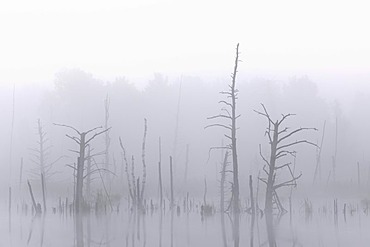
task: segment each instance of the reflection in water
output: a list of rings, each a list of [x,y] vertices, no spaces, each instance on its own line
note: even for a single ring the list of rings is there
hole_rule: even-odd
[[[221,217],[221,224],[222,234],[223,246],[226,247],[227,247],[226,231],[225,226],[225,214],[223,211],[220,213]]]
[[[240,235],[240,214],[237,212],[235,212],[234,215],[234,220],[233,231],[234,247],[239,247]]]
[[[288,213],[280,218],[275,215],[262,215],[258,209],[254,218],[244,210],[237,216],[220,212],[204,218],[203,224],[200,219],[200,204],[183,208],[185,212],[181,209],[181,214],[177,217],[177,208],[164,210],[156,209],[159,204],[154,207],[153,214],[140,213],[123,209],[118,213],[97,214],[93,213],[80,216],[74,215],[66,217],[50,213],[43,215],[29,216],[13,214],[12,244],[0,242],[0,246],[49,246],[62,247],[66,246],[83,247],[92,247],[96,246],[107,247],[114,247],[118,246],[135,247],[151,246],[168,247],[172,246],[181,247],[191,246],[240,247],[244,246],[255,247],[268,247],[285,246],[289,247],[310,246],[326,246],[330,247],[337,246],[337,242],[347,247],[348,239],[353,239],[353,246],[365,246],[365,242],[370,236],[360,234],[361,230],[357,220],[361,218],[362,229],[370,228],[370,217],[366,217],[364,212],[355,210],[352,214],[348,211],[346,222],[338,205],[338,226],[333,223],[333,201],[327,203],[332,207],[326,214],[322,211],[318,211],[312,205],[312,219],[305,224],[305,214],[304,199],[298,203],[293,202],[292,206],[296,209],[296,204],[302,208],[293,212],[292,218]],[[27,226],[26,231],[22,239],[20,222]],[[4,218],[3,232],[7,233],[7,218]],[[246,209],[246,204],[242,204],[242,208]],[[18,221],[18,216],[23,221]],[[108,226],[109,232],[105,231]],[[354,230],[349,232],[349,228]]]
[[[265,214],[266,224],[267,235],[268,239],[269,247],[275,247],[277,246],[276,241],[274,229],[273,222],[273,215],[268,213]]]
[[[162,209],[160,209],[160,213],[159,224],[159,247],[162,247],[162,236],[163,220],[163,213]]]
[[[42,215],[41,224],[41,234],[40,247],[42,247],[44,242],[45,225],[45,214]]]
[[[172,207],[171,210],[171,224],[170,228],[171,226],[170,233],[171,237],[170,238],[170,246],[173,247],[173,241],[174,239],[173,240],[174,235],[173,237],[174,233],[173,235],[174,220],[174,211]]]
[[[83,219],[81,214],[76,214],[74,218],[75,222],[75,241],[76,247],[84,247],[83,234]]]

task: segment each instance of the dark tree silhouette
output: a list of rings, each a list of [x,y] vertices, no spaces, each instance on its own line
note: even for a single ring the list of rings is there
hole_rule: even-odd
[[[76,181],[75,200],[74,205],[75,203],[75,209],[77,214],[82,211],[83,195],[83,181],[86,176],[91,174],[95,172],[99,172],[102,170],[109,171],[105,169],[101,169],[97,168],[93,170],[91,170],[89,174],[84,175],[84,171],[85,169],[84,164],[85,160],[87,160],[93,157],[103,153],[91,154],[89,156],[85,156],[86,149],[91,141],[98,136],[110,130],[110,128],[108,128],[98,132],[95,132],[92,136],[88,137],[89,134],[99,129],[103,128],[102,126],[93,128],[85,132],[81,132],[75,128],[71,126],[62,124],[58,124],[54,123],[54,125],[67,128],[74,131],[78,136],[71,136],[66,134],[67,137],[74,141],[79,145],[79,151],[73,150],[69,150],[78,154],[77,164],[77,168],[73,166],[69,166],[76,171]]]
[[[281,166],[276,163],[278,162],[288,155],[296,156],[296,151],[292,150],[291,148],[299,144],[305,143],[316,147],[318,146],[314,143],[304,139],[290,142],[290,139],[300,132],[313,130],[317,131],[317,128],[306,128],[302,127],[289,131],[290,127],[283,127],[284,121],[288,118],[296,114],[283,114],[280,120],[273,121],[267,111],[264,105],[261,104],[263,108],[262,112],[254,110],[255,112],[265,117],[268,121],[268,125],[265,134],[268,138],[270,149],[270,159],[268,160],[262,153],[260,144],[260,155],[265,163],[263,170],[267,177],[263,178],[259,177],[259,180],[266,184],[265,211],[266,215],[272,215],[273,208],[273,204],[276,204],[281,214],[286,211],[281,204],[277,193],[277,189],[287,186],[296,186],[296,182],[302,175],[295,176],[291,168],[292,162],[283,163]],[[286,169],[289,173],[291,177],[289,180],[277,183],[276,176],[277,170]]]
[[[225,147],[214,147],[210,149],[230,149],[232,157],[233,178],[232,189],[232,208],[234,216],[233,225],[233,230],[234,246],[239,246],[239,215],[240,211],[239,200],[239,180],[238,167],[237,144],[236,134],[237,130],[237,119],[241,116],[236,114],[236,104],[238,96],[238,91],[236,88],[236,78],[238,70],[239,56],[239,42],[236,47],[236,53],[233,72],[231,75],[231,82],[229,85],[229,90],[220,92],[222,95],[226,95],[227,99],[218,102],[226,106],[222,108],[222,113],[214,116],[209,117],[208,119],[219,119],[217,120],[226,119],[228,122],[228,124],[220,123],[220,122],[208,125],[204,128],[215,127],[220,127],[230,131],[229,134],[225,134],[225,137],[230,140],[231,143]]]
[[[119,136],[119,141],[122,152],[123,160],[125,164],[125,170],[127,177],[128,186],[130,198],[132,199],[133,206],[136,206],[138,210],[139,210],[143,211],[144,209],[143,200],[144,202],[144,196],[146,181],[146,170],[145,149],[146,145],[147,125],[147,121],[148,120],[144,119],[144,132],[142,146],[142,152],[141,156],[142,160],[142,166],[143,170],[142,171],[142,180],[141,189],[140,186],[140,178],[139,176],[136,180],[135,173],[135,169],[134,156],[132,156],[131,163],[131,177],[130,179],[129,171],[128,166],[129,168],[128,160],[126,155],[126,151],[122,142],[121,136],[120,138]]]

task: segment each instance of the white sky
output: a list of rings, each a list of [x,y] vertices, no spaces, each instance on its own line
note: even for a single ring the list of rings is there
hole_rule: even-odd
[[[64,68],[80,68],[95,75],[99,78],[110,80],[120,76],[126,76],[133,82],[150,78],[155,71],[171,75],[185,74],[211,76],[228,76],[232,69],[235,43],[240,42],[243,64],[242,73],[254,75],[286,75],[351,74],[370,74],[370,34],[369,30],[370,18],[368,1],[350,0],[311,0],[307,1],[293,0],[246,0],[242,1],[188,0],[184,1],[154,0],[119,0],[115,1],[75,0],[52,1],[48,0],[16,0],[0,2],[0,83],[51,83],[56,72]]]

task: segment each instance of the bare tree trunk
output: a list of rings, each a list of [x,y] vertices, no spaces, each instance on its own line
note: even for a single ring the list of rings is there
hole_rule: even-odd
[[[237,129],[236,122],[237,118],[236,111],[236,99],[237,95],[236,84],[236,78],[238,66],[239,58],[239,44],[237,44],[235,61],[234,70],[232,75],[231,96],[232,104],[231,111],[232,109],[231,118],[231,140],[233,167],[233,202],[233,209],[235,213],[239,213],[240,209],[239,208],[239,189],[238,170],[237,147],[236,131]]]
[[[142,147],[142,158],[143,172],[143,176],[142,185],[140,193],[140,199],[142,203],[144,195],[144,194],[146,182],[146,169],[145,152],[146,141],[147,129],[147,121],[148,120],[144,119],[144,133]]]
[[[174,198],[173,183],[173,171],[172,156],[170,156],[170,181],[171,197],[171,206],[170,204],[171,211],[174,205]]]
[[[81,212],[82,211],[83,197],[83,176],[84,170],[85,150],[85,145],[86,147],[85,138],[85,132],[81,134],[79,155],[77,164],[76,187],[76,196],[75,200],[76,204],[75,206],[76,212],[77,214]]]
[[[316,154],[316,165],[313,182],[314,184],[318,175],[321,184],[322,181],[321,166],[321,156],[323,145],[323,144],[325,133],[326,120],[325,122],[324,120],[323,131],[320,146],[317,147]]]
[[[207,204],[206,200],[207,192],[207,182],[205,177],[204,180],[204,191],[203,202],[205,207]]]
[[[86,197],[89,201],[91,198],[91,148],[89,144],[88,146],[88,153],[87,164],[87,168],[86,173],[87,171],[86,180]]]
[[[12,191],[10,186],[9,188],[9,206],[8,204],[9,208],[8,206],[9,213],[9,217],[11,215],[11,211],[12,197]]]
[[[361,184],[360,177],[360,164],[361,163],[357,162],[358,177],[358,186],[362,185]]]
[[[45,178],[43,173],[41,173],[41,179],[42,189],[43,201],[43,205],[44,213],[46,213],[46,193],[45,189],[46,191],[45,184]]]
[[[162,213],[163,207],[163,194],[162,181],[162,177],[161,160],[161,139],[159,136],[159,158],[158,167],[159,183],[159,193],[160,205],[160,209]]]
[[[172,154],[175,171],[176,174],[177,151],[178,141],[178,131],[179,127],[180,111],[181,96],[182,82],[182,77],[181,75],[180,83],[178,99],[177,105],[176,118],[175,130],[174,137],[174,141]]]
[[[227,247],[226,233],[225,228],[225,214],[224,216],[225,210],[224,204],[225,202],[225,188],[226,170],[227,162],[229,153],[226,151],[223,163],[222,162],[222,167],[220,185],[220,206],[221,224],[222,230],[223,246],[226,247]]]
[[[13,137],[14,127],[15,109],[15,83],[13,86],[13,90],[12,107],[12,118],[11,127],[11,131],[10,136],[11,134],[10,141],[9,158],[9,184],[11,184],[12,170],[12,162],[13,144]]]
[[[335,125],[336,123],[335,130],[335,147],[334,156],[332,157],[333,173],[333,182],[336,182],[336,174],[337,152],[338,136],[338,119],[336,116],[336,121]]]
[[[109,131],[108,131],[106,132],[105,133],[105,145],[104,162],[104,166],[106,170],[109,170],[110,168],[110,155],[109,151],[111,140],[109,133]],[[106,95],[106,98],[104,102],[105,114],[105,126],[104,124],[105,129],[108,129],[108,126],[110,114],[109,112],[110,108],[110,99],[108,95]],[[109,172],[105,173],[105,178],[106,184],[107,182],[110,189],[112,182],[111,177]]]
[[[20,173],[19,180],[19,187],[20,195],[22,191],[21,186],[22,188],[22,183],[23,169],[23,156],[21,159]]]
[[[37,206],[36,201],[35,201],[31,185],[29,181],[27,181],[29,189],[30,195],[32,200],[33,206],[35,210],[36,214],[40,214],[41,213]]]
[[[253,184],[252,175],[250,175],[249,178],[249,184],[250,192],[251,204],[251,208],[252,220],[254,223],[255,217],[255,205],[253,191]]]
[[[189,144],[187,144],[186,147],[186,152],[185,165],[184,180],[185,186],[187,182],[188,171],[189,155]]]
[[[140,176],[139,178],[138,176],[136,185],[137,191],[137,208],[138,212],[141,212],[142,206],[142,202],[140,192]]]

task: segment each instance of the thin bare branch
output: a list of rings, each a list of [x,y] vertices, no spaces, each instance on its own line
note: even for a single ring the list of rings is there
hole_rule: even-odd
[[[66,135],[66,136],[74,141],[79,145],[80,145],[80,139],[76,137],[73,137],[67,134]]]
[[[56,126],[64,127],[74,130],[78,135],[82,135],[81,134],[77,129],[73,127],[68,125],[62,124],[52,123]]]
[[[289,147],[295,145],[302,143],[306,143],[314,146],[317,147],[317,144],[311,142],[306,140],[299,140],[301,141],[296,141],[292,143],[287,144],[276,148],[278,149],[276,150],[281,150],[281,149]]]
[[[297,129],[288,134],[283,137],[280,138],[277,143],[279,143],[284,140],[301,131],[308,130],[312,130],[317,131],[317,129],[315,128],[307,128],[301,127]]]
[[[286,119],[291,116],[295,116],[297,114],[293,114],[289,113],[289,114],[284,115],[286,114],[282,114],[282,118],[281,119],[278,123],[279,126],[285,119]]]
[[[229,130],[232,130],[232,128],[228,126],[221,124],[210,124],[212,125],[208,125],[203,128],[206,129],[210,127],[221,127],[225,128]]]
[[[295,186],[296,185],[295,181],[299,179],[302,175],[301,173],[299,176],[295,177],[294,178],[290,180],[279,184],[274,186],[273,189],[274,187],[274,191],[275,190],[281,187],[286,186],[293,186],[291,185]]]
[[[96,137],[110,130],[111,128],[112,127],[109,128],[104,130],[96,133],[89,139],[87,140],[85,144],[87,144]],[[90,132],[93,130],[88,131]],[[95,129],[97,129],[96,127]],[[88,133],[87,131],[86,133]]]
[[[261,157],[268,166],[270,166],[270,164],[264,156],[263,156],[261,148],[261,143],[259,146],[259,153]]]
[[[210,119],[223,118],[232,119],[232,117],[230,116],[225,115],[221,114],[213,116],[206,118],[210,120]]]

